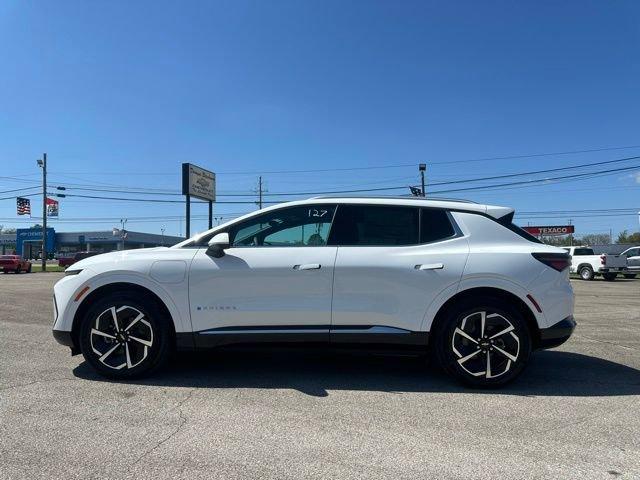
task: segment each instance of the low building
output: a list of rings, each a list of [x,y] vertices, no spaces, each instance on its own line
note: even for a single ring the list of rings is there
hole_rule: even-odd
[[[93,251],[102,253],[117,250],[164,246],[170,246],[184,240],[184,238],[172,236],[140,232],[127,231],[126,237],[122,239],[119,234],[115,236],[112,231],[56,232],[54,228],[47,228],[46,238],[47,248],[50,257],[74,253],[80,251]],[[34,259],[39,257],[41,253],[42,237],[42,228],[30,228],[28,229],[18,229],[14,234],[0,234],[0,253],[5,254],[15,253],[26,258]]]

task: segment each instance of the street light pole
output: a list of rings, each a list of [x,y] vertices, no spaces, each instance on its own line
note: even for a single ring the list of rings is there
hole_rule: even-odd
[[[37,161],[38,166],[42,168],[43,177],[42,178],[42,210],[43,214],[42,231],[42,243],[41,252],[42,256],[41,263],[41,271],[46,272],[47,249],[46,246],[47,218],[47,155],[45,152],[42,159]]]
[[[163,225],[161,228],[162,244],[163,247],[164,245],[164,236],[165,228]]]
[[[426,197],[425,186],[425,178],[426,164],[422,163],[420,164],[419,165],[419,169],[421,176],[421,191],[422,197]]]

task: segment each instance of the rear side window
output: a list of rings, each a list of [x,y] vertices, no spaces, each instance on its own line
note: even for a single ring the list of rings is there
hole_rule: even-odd
[[[576,248],[574,251],[574,255],[576,256],[589,255],[595,255],[593,249],[589,248]]]
[[[446,211],[434,209],[422,209],[421,214],[420,237],[420,243],[428,243],[446,239],[454,236],[456,232]]]
[[[358,246],[390,246],[413,245],[419,243],[419,208],[405,207],[366,205],[339,205],[329,239],[329,245]]]

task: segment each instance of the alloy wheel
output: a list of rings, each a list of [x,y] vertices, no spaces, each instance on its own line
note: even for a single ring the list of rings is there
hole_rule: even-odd
[[[143,312],[131,306],[124,305],[119,307],[113,306],[105,310],[97,316],[90,332],[90,343],[92,350],[97,356],[99,361],[107,367],[114,370],[131,369],[141,364],[149,356],[149,350],[153,345],[154,337],[152,325],[147,321]]]
[[[512,323],[504,315],[483,311],[476,311],[462,318],[454,331],[451,342],[452,350],[456,356],[458,365],[466,372],[474,377],[483,377],[487,379],[497,378],[507,373],[518,359],[520,352],[520,340]]]

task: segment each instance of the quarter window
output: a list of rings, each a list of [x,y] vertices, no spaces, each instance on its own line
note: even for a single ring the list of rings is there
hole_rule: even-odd
[[[308,205],[277,210],[263,214],[231,227],[229,234],[232,246],[239,247],[285,246],[289,247],[306,246],[326,246],[335,210],[335,205]]]
[[[339,205],[329,241],[330,245],[354,246],[358,245],[367,246],[388,246],[411,245],[419,243],[419,209],[411,207],[379,206],[374,205]]]
[[[454,236],[456,232],[446,211],[435,209],[422,209],[421,214],[420,243],[428,243],[446,239]]]

